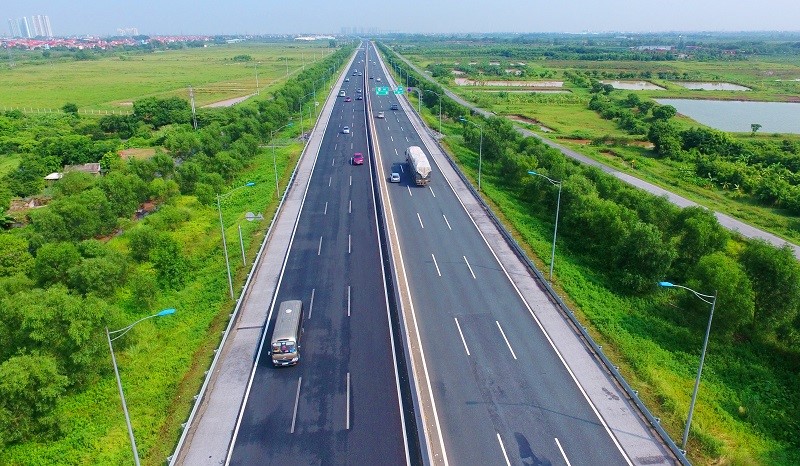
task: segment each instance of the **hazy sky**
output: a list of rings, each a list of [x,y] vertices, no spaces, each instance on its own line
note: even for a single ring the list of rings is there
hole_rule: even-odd
[[[9,31],[7,19],[40,14],[49,15],[54,35],[92,34],[97,35],[114,34],[117,28],[137,27],[141,34],[339,33],[342,27],[372,28],[402,32],[546,32],[621,31],[636,32],[659,31],[762,31],[767,30],[800,31],[800,2],[796,0],[763,0],[754,2],[722,0],[549,0],[382,0],[28,0],[0,0],[0,34],[7,35]]]

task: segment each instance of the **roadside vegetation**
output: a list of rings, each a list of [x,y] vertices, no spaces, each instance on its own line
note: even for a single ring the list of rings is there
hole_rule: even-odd
[[[198,110],[196,131],[188,101],[174,97],[146,97],[133,100],[132,115],[109,115],[98,119],[76,115],[67,105],[60,114],[28,115],[16,110],[0,113],[0,204],[5,212],[12,198],[25,198],[38,206],[10,212],[6,231],[0,232],[0,465],[131,463],[131,453],[104,330],[120,328],[166,308],[176,308],[176,314],[144,322],[113,343],[142,463],[161,464],[172,454],[234,303],[228,293],[216,201],[220,194],[223,221],[229,238],[235,238],[241,225],[245,253],[252,261],[277,206],[271,145],[276,144],[278,178],[283,190],[304,145],[296,119],[301,104],[309,102],[315,86],[323,90],[331,78],[331,68],[341,64],[352,52],[352,46],[333,51],[270,93],[230,108]],[[65,164],[101,163],[103,177],[70,171],[51,185],[45,185],[44,175],[62,171]],[[242,287],[246,273],[237,258],[238,241],[228,241],[236,291]],[[265,220],[252,222],[244,220],[246,212],[262,213]],[[122,159],[119,152],[132,147],[139,156]]]
[[[797,464],[800,460],[799,430],[800,394],[800,265],[789,248],[778,249],[762,241],[746,240],[722,228],[710,212],[701,208],[679,209],[663,199],[645,193],[595,169],[577,164],[535,138],[523,138],[505,117],[478,117],[446,97],[442,99],[444,145],[470,180],[477,179],[480,132],[474,125],[459,121],[465,117],[483,128],[482,195],[542,269],[548,267],[558,189],[542,178],[527,173],[533,170],[563,183],[553,287],[563,294],[587,327],[674,439],[681,439],[710,308],[691,294],[673,289],[659,289],[656,283],[665,279],[718,297],[700,392],[687,447],[689,458],[697,464]],[[790,163],[795,152],[778,150],[784,145],[736,141],[726,134],[675,123],[675,108],[643,103],[588,79],[583,92],[586,97],[581,117],[613,130],[620,140],[647,140],[648,135],[659,141],[647,160],[669,158],[665,148],[675,149],[675,157],[693,161],[692,174],[707,159],[726,164],[732,147],[754,153],[747,166],[760,169],[758,153],[774,153],[781,164]],[[403,77],[410,72],[409,84],[422,90],[423,116],[431,128],[438,129],[439,97],[443,89],[413,73],[386,45],[379,46]],[[655,137],[664,126],[670,128],[673,139]],[[792,179],[792,168],[778,166],[771,168]],[[759,203],[755,188],[741,193]],[[599,134],[600,144],[607,144],[607,133]],[[561,95],[542,97],[559,101]],[[417,93],[408,93],[413,102]]]

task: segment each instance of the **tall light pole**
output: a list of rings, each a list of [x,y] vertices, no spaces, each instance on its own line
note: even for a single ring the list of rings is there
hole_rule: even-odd
[[[222,197],[225,197],[237,190],[246,187],[251,187],[256,184],[253,182],[249,182],[244,185],[233,189],[222,195],[218,194],[217,197],[217,203],[222,237],[224,256],[226,264],[226,269],[229,286],[229,290],[231,299],[234,299],[234,293],[232,285],[232,279],[229,262],[225,231],[221,210],[221,205],[220,201]]]
[[[442,134],[442,99],[441,101],[442,95],[434,91],[425,89],[425,92],[429,92],[437,95],[439,99],[439,133]]]
[[[275,145],[273,142],[272,146],[273,158],[273,166],[275,174],[276,195],[279,199],[279,189],[277,169],[276,162]],[[284,128],[292,126],[294,124],[291,122],[287,123],[287,124],[275,129],[271,131],[271,136],[270,140],[271,142],[274,138],[275,133]]]
[[[482,144],[483,138],[482,134],[483,134],[482,130],[483,126],[473,122],[461,116],[460,121],[463,122],[469,123],[479,128],[480,132],[479,155],[478,179],[478,190],[481,191],[481,183],[482,161]]]
[[[175,313],[175,308],[163,310],[156,314],[140,319],[129,325],[121,329],[109,332],[108,327],[105,328],[117,384],[131,444],[134,460],[136,466],[140,466],[140,461],[128,410],[119,373],[112,342],[124,335],[137,324],[147,319],[169,315]],[[112,338],[111,334],[116,335]]]
[[[528,174],[541,177],[547,180],[552,184],[558,186],[558,191],[557,206],[555,218],[554,232],[552,244],[551,257],[549,273],[549,280],[552,284],[552,278],[554,262],[554,256],[556,244],[557,232],[558,221],[560,208],[560,202],[562,183],[561,181],[554,180],[544,175],[534,171],[528,171]]]
[[[707,326],[698,369],[688,415],[682,439],[681,449],[685,452],[690,427],[697,396],[708,343],[715,305],[717,298],[717,289],[713,295],[702,294],[690,288],[663,281],[658,284],[663,287],[672,287],[681,288],[689,291],[694,294],[697,298],[706,303],[711,305],[711,309]]]
[[[255,72],[256,88],[256,95],[260,95],[260,89],[258,75],[258,63],[257,61],[254,65]]]
[[[416,88],[412,88],[417,92],[418,96],[418,113],[420,116],[421,118],[421,107],[422,93],[420,89],[415,87]]]

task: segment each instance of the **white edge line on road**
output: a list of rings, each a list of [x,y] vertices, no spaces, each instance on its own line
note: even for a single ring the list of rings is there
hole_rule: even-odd
[[[347,372],[346,381],[346,429],[350,431],[350,372]]]
[[[315,288],[312,289],[312,290],[309,307],[308,318],[310,321],[312,315],[314,299],[315,295]]]
[[[321,253],[321,248],[323,240],[323,236],[321,236],[319,241],[318,252],[318,257]]]
[[[437,262],[433,253],[431,254],[433,261],[433,262],[436,268],[438,276],[440,277],[442,276]]]
[[[511,462],[510,461],[503,443],[501,437],[499,433],[497,433],[497,438],[499,443],[507,466],[511,466]]]
[[[417,213],[417,215],[419,222],[421,226],[421,228],[425,229],[424,228],[424,225],[421,219],[421,217],[419,213]]]
[[[463,344],[464,345],[467,356],[470,356],[470,352],[467,345],[466,341],[459,323],[457,317],[454,317],[455,322],[460,336]]]
[[[499,329],[503,338],[505,341],[514,359],[517,360],[517,358],[512,347],[511,346],[509,341],[501,326],[497,320],[496,322],[497,326]]]
[[[571,464],[562,447],[560,442],[558,438],[554,438],[555,442],[557,445],[567,465],[567,466],[571,466]]]
[[[449,223],[449,222],[444,214],[442,214],[443,217],[448,227],[448,229],[452,231],[452,228],[450,224]]]
[[[461,203],[462,207],[489,249],[528,311],[564,366],[596,416],[629,466],[634,466],[628,455],[622,447],[618,440],[584,389],[549,335],[520,290],[500,260],[483,233],[480,229],[464,203],[461,199],[450,181],[446,176],[442,176],[448,184],[458,200]],[[430,150],[423,138],[421,143]],[[438,164],[433,156],[430,157],[438,167]],[[446,159],[448,155],[442,154]],[[441,168],[439,168],[441,174]]]
[[[411,461],[408,440],[409,435],[406,429],[405,416],[405,411],[404,407],[397,359],[397,355],[394,349],[395,343],[392,319],[389,303],[389,292],[387,287],[386,272],[385,268],[381,266],[381,271],[383,282],[385,305],[389,327],[389,336],[392,349],[392,358],[394,367],[398,404],[403,432],[403,439],[406,457],[406,465],[411,466]],[[378,243],[381,239],[378,231],[380,226],[376,208],[373,210],[376,229],[375,231]],[[385,178],[379,177],[378,183],[382,193],[386,186]],[[376,140],[374,147],[376,148],[374,152],[376,159],[380,159],[380,152]],[[366,127],[367,119],[371,114],[371,107],[365,110],[365,129]],[[384,260],[384,253],[383,248],[379,248],[379,253],[382,264]],[[391,203],[388,199],[388,190],[386,191],[387,197],[388,211],[391,212]],[[374,190],[372,190],[373,205],[377,203]],[[371,184],[375,182],[372,171],[370,169],[370,178]],[[392,214],[387,214],[386,218],[394,222]],[[371,101],[371,97],[367,97],[368,103]],[[406,333],[401,329],[401,334]]]
[[[298,408],[300,391],[301,387],[302,377],[301,375],[298,380],[297,388],[292,420],[291,429],[290,434],[295,432],[296,419]]]
[[[311,167],[309,178],[304,190],[301,204],[294,222],[290,241],[283,259],[281,270],[272,298],[268,315],[262,333],[257,355],[253,365],[249,379],[243,398],[240,409],[225,459],[225,466],[230,464],[231,458],[248,400],[257,369],[260,361],[271,318],[277,298],[278,292],[282,282],[295,236],[304,207],[316,163],[319,159],[319,155],[322,144],[322,140],[317,148],[314,157],[314,161]],[[330,93],[314,127],[322,121],[322,115],[326,107],[331,100],[333,94]],[[335,101],[331,106],[331,113],[328,118],[328,123],[330,123],[330,117],[333,112]],[[307,150],[309,146],[308,143],[303,151]],[[306,154],[301,153],[301,158]],[[355,56],[354,54],[351,63]]]
[[[473,270],[470,265],[466,257],[467,256],[462,256],[474,280],[476,277]]]

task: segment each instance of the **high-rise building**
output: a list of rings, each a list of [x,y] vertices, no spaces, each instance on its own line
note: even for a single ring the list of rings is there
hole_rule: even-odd
[[[50,25],[49,17],[45,15],[31,15],[31,21],[33,28],[33,35],[36,37],[52,37],[52,31]]]
[[[53,36],[53,32],[52,30],[50,21],[49,16],[45,15],[44,18],[44,25],[46,33],[47,38],[52,38]]]
[[[16,20],[9,18],[8,20],[10,36],[15,38],[20,37],[20,33],[19,26],[17,20]]]
[[[19,37],[26,38],[32,38],[31,30],[29,26],[28,21],[26,17],[22,17],[17,20],[18,24],[19,32],[20,32]]]

